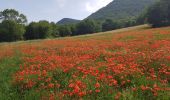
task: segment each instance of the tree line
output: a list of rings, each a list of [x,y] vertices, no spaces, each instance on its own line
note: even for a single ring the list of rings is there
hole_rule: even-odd
[[[27,25],[27,20],[26,16],[13,9],[7,9],[3,11],[0,12],[0,42],[8,42],[20,40],[26,40],[39,39],[52,38],[70,36],[80,35],[108,31],[121,28],[138,25],[146,23],[148,23],[154,27],[157,27],[170,25],[170,1],[168,0],[161,0],[153,5],[152,5],[148,8],[139,16],[135,18],[130,18],[122,20],[115,20],[117,21],[110,19],[102,20],[94,20],[86,19],[76,24],[74,24],[60,25],[53,22],[49,22],[44,20],[37,22],[32,22],[28,24]]]
[[[8,42],[20,40],[28,40],[39,39],[52,38],[70,36],[81,35],[95,33],[99,32],[112,30],[117,29],[123,27],[127,27],[133,25],[134,25],[134,21],[131,20],[119,22],[114,21],[111,19],[107,19],[104,21],[100,21],[88,19],[86,19],[76,24],[74,24],[60,25],[53,22],[49,22],[44,20],[37,22],[32,22],[28,24],[27,23],[27,19],[25,15],[23,14],[21,14],[17,11],[13,9],[7,9],[1,12],[0,13],[0,20],[2,21],[0,24],[0,42]]]

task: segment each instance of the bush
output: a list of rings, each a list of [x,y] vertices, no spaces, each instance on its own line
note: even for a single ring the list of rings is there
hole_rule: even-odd
[[[85,34],[99,32],[101,31],[101,29],[100,25],[93,20],[86,19],[88,20],[85,20],[77,24],[77,34]]]
[[[104,23],[102,25],[102,31],[108,31],[113,30],[118,28],[118,23],[113,21],[112,19],[106,19]]]
[[[37,23],[33,22],[29,24],[26,28],[26,32],[24,36],[25,36],[26,39],[44,39],[52,36],[52,31],[53,33],[52,28],[52,27],[49,22],[45,21],[41,21]]]
[[[150,7],[148,10],[147,15],[147,19],[148,23],[152,25],[153,27],[157,27],[170,25],[170,1],[168,0],[160,0],[162,1],[158,2]]]
[[[59,27],[59,35],[62,37],[69,36],[73,33],[72,32],[70,27],[66,25],[63,25]]]
[[[25,29],[23,25],[17,23],[17,22],[10,20],[4,20],[0,25],[0,42],[9,42],[13,41],[22,40],[23,39],[23,35],[25,31]]]
[[[52,30],[52,37],[59,37],[59,26],[53,22],[49,23],[51,24]]]

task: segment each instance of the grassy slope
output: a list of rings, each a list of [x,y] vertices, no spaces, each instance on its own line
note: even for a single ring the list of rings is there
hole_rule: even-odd
[[[22,62],[20,56],[21,58],[20,50],[20,46],[26,45],[31,47],[31,45],[36,45],[36,44],[40,45],[39,42],[48,41],[49,39],[45,40],[41,40],[25,41],[24,41],[8,43],[1,43],[0,46],[0,71],[1,69],[0,76],[0,99],[3,100],[12,99],[14,100],[14,98],[17,99],[21,98],[20,96],[22,96],[17,93],[18,92],[16,87],[12,87],[11,85],[12,81],[12,77],[13,73],[17,71],[19,68],[19,66]],[[141,25],[143,26],[139,26],[127,28],[116,30],[108,32],[94,34],[78,36],[55,39],[53,40],[65,40],[69,39],[70,40],[74,39],[82,41],[86,41],[86,40],[95,38],[96,39],[107,39],[105,40],[109,39],[119,33],[122,34],[126,34],[126,32],[132,32],[130,31],[135,32],[142,31],[140,32],[147,30],[158,30],[156,29],[147,29],[150,27],[146,25]],[[167,36],[164,36],[157,34],[156,33],[155,38],[159,40],[159,39],[170,38],[168,34]],[[33,99],[37,99],[36,98],[31,98],[31,93],[29,93],[25,96],[27,97],[22,97],[22,98],[29,99],[29,98]],[[125,39],[124,37],[122,41],[126,41],[127,40],[133,39],[133,36],[127,36]],[[162,28],[162,30],[166,30],[170,28],[168,27],[164,28]],[[131,98],[133,98],[132,96]]]

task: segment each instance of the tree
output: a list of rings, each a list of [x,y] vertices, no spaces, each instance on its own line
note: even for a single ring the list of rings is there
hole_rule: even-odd
[[[0,42],[5,41],[5,42],[9,42],[18,40],[22,40],[23,39],[23,35],[25,31],[25,29],[23,25],[19,24],[14,21],[10,20],[4,20],[0,25]]]
[[[24,35],[25,39],[29,40],[32,39],[38,39],[39,38],[38,27],[38,23],[32,22],[27,26],[26,27],[26,33]]]
[[[51,33],[52,37],[59,37],[59,26],[53,22],[50,23],[52,30],[52,35]]]
[[[72,34],[71,28],[67,25],[61,25],[59,28],[59,35],[62,37],[73,35]]]
[[[5,10],[0,12],[0,20],[3,20],[1,21],[5,20],[9,20],[16,21],[18,23],[23,24],[27,23],[27,19],[25,15],[23,14],[21,14],[17,11],[13,9],[5,9]]]
[[[0,20],[4,19],[3,18],[3,15],[1,11],[0,12]]]
[[[160,0],[162,1],[158,2],[150,7],[148,10],[147,15],[147,22],[153,26],[154,27],[158,27],[163,26],[170,25],[170,1],[168,0]]]
[[[100,32],[101,30],[101,29],[100,25],[93,20],[87,19],[83,21],[79,23],[78,22],[76,29],[77,27],[77,32],[75,33],[80,34],[84,34],[91,33]]]
[[[26,28],[26,32],[24,36],[25,36],[26,39],[44,39],[52,36],[52,28],[49,22],[47,21],[39,21],[38,23],[34,22],[30,23]]]
[[[164,19],[163,19],[165,23],[165,24],[170,25],[170,0],[164,0],[160,1],[160,8],[162,8],[161,11],[162,13],[160,14],[163,14]],[[167,23],[166,24],[166,22],[167,22]]]
[[[134,26],[137,25],[136,19],[127,19],[129,20],[125,21],[123,26],[126,27]]]
[[[147,23],[147,9],[146,9],[138,16],[137,16],[136,20],[136,24],[140,25],[143,24]]]
[[[114,20],[108,19],[106,19],[104,23],[102,25],[102,31],[108,31],[113,30],[118,28],[118,23],[113,21]]]
[[[41,40],[42,39],[46,38],[51,37],[52,32],[52,28],[49,22],[47,21],[39,21],[38,26],[38,32],[40,35]]]
[[[151,24],[154,26],[152,27],[156,27],[161,26],[163,18],[163,16],[161,14],[160,4],[156,3],[158,4],[156,4],[148,9],[147,21]]]

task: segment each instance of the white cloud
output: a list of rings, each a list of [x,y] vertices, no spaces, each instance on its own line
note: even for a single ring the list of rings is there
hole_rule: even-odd
[[[86,9],[87,11],[92,13],[105,6],[112,1],[114,0],[93,0],[93,2],[91,1],[86,2]]]

